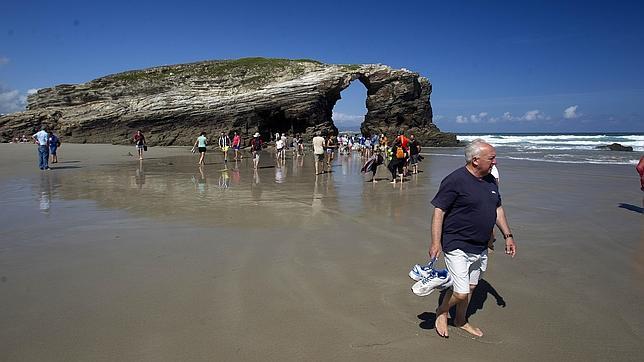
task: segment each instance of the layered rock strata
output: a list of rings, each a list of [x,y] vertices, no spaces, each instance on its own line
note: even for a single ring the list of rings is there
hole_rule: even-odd
[[[362,82],[367,90],[367,113],[360,130],[365,134],[384,133],[391,137],[399,130],[415,134],[422,144],[428,146],[451,146],[457,144],[455,135],[443,133],[432,123],[431,84],[427,79],[405,69],[393,69],[384,65],[331,65],[309,60],[248,58],[239,60],[211,61],[159,67],[110,75],[79,85],[62,85],[40,90],[28,98],[27,111],[0,116],[0,141],[6,142],[22,134],[33,134],[42,124],[52,128],[67,142],[129,144],[133,132],[138,129],[143,130],[150,145],[190,145],[202,130],[213,138],[221,132],[239,131],[246,140],[259,131],[266,139],[275,132],[300,133],[307,139],[317,131],[337,133],[337,129],[332,120],[332,111],[342,92],[354,79]]]

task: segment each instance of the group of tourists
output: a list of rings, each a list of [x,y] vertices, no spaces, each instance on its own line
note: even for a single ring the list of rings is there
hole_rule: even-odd
[[[228,154],[231,149],[234,151],[234,155],[233,160],[236,161],[240,160],[244,157],[242,152],[243,144],[241,136],[237,131],[234,130],[232,140],[228,134],[222,131],[219,135],[217,142],[217,146],[222,154],[224,159],[224,163],[228,163]],[[194,153],[198,151],[200,155],[198,165],[205,165],[205,156],[208,144],[209,143],[206,132],[201,132],[197,138],[192,148],[192,152]],[[259,133],[255,133],[249,144],[252,156],[254,168],[257,169],[259,162],[260,152],[263,147],[263,141],[262,141]]]
[[[395,184],[399,176],[402,183],[405,176],[418,173],[418,163],[422,160],[422,156],[420,155],[421,147],[413,134],[407,137],[402,130],[400,131],[389,148],[387,137],[382,134],[372,146],[372,151],[365,154],[371,154],[362,168],[362,172],[372,172],[372,182],[378,182],[375,178],[378,166],[389,160],[387,168],[391,174],[391,183]]]

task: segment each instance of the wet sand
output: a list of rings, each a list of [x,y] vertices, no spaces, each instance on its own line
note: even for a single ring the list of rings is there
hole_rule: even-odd
[[[285,167],[276,168],[270,154],[264,154],[257,174],[249,158],[225,168],[220,155],[210,152],[201,171],[188,148],[150,148],[143,163],[133,157],[134,147],[64,144],[51,171],[38,171],[35,145],[0,143],[0,302],[0,349],[3,361],[39,360],[408,360],[422,358],[457,360],[641,360],[644,349],[644,229],[642,221],[642,194],[634,166],[558,164],[507,160],[500,153],[501,195],[519,248],[514,260],[498,252],[491,254],[489,269],[474,297],[470,320],[487,334],[475,340],[451,327],[451,338],[443,341],[432,328],[439,295],[418,298],[410,292],[409,267],[426,259],[431,201],[442,178],[463,163],[462,158],[443,155],[460,151],[431,149],[421,166],[422,173],[395,187],[388,183],[385,167],[380,167],[377,184],[366,183],[359,171],[362,162],[356,157],[337,158],[331,173],[315,177],[311,154],[300,161],[288,158]]]

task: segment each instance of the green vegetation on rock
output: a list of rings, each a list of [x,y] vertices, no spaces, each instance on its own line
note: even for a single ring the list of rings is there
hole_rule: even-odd
[[[104,81],[123,82],[133,86],[133,83],[154,83],[170,81],[180,84],[192,80],[213,80],[232,79],[238,81],[241,86],[247,88],[259,88],[268,84],[276,77],[287,78],[295,78],[304,74],[310,69],[325,66],[316,60],[304,59],[291,60],[285,59],[255,57],[257,58],[244,58],[235,60],[209,61],[178,65],[165,66],[136,71],[131,71],[117,74],[102,78],[96,81]]]

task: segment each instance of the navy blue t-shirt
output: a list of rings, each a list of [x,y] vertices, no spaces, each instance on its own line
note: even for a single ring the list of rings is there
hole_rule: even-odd
[[[431,203],[445,212],[442,233],[442,248],[445,253],[457,249],[469,253],[482,253],[486,248],[496,221],[496,210],[501,204],[501,197],[493,176],[488,175],[480,179],[470,173],[465,166],[456,170],[443,179],[438,192]]]

